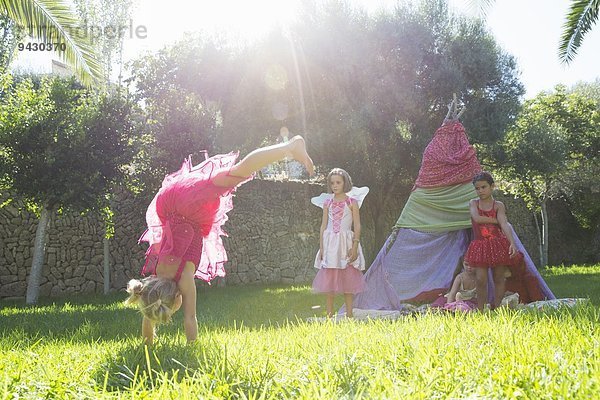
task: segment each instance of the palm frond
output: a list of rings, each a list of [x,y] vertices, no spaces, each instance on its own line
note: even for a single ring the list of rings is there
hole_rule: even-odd
[[[484,19],[487,15],[487,14],[491,7],[495,2],[494,0],[468,0],[469,8],[475,10],[480,17]]]
[[[79,25],[79,21],[66,0],[0,0],[0,13],[4,13],[16,23],[25,29],[26,33],[44,43],[64,43],[65,51],[57,51],[62,60],[73,67],[76,74],[83,84],[88,86],[100,81],[102,77],[102,68],[97,59],[88,31]]]
[[[585,35],[597,21],[599,16],[600,0],[576,0],[572,2],[567,19],[563,27],[563,31],[559,47],[559,58],[562,62],[567,64],[573,60],[580,46]]]

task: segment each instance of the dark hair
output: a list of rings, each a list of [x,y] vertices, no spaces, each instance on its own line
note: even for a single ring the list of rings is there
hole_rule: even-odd
[[[486,181],[490,186],[494,184],[494,180],[492,176],[489,172],[485,171],[483,171],[474,176],[472,183],[474,184],[479,181]]]

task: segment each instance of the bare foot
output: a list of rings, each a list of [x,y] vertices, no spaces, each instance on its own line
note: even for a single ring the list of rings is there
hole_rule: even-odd
[[[303,164],[307,171],[310,176],[314,175],[314,165],[312,160],[306,151],[306,147],[305,142],[302,136],[297,135],[292,138],[289,143],[290,147],[290,151],[293,158]]]

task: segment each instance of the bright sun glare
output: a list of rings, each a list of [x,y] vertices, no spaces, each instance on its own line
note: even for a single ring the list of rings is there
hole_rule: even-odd
[[[304,0],[170,0],[166,2],[161,0],[137,0],[137,4],[134,8],[131,23],[134,29],[142,26],[147,35],[143,38],[129,36],[125,38],[125,59],[134,58],[140,53],[146,51],[154,52],[166,45],[185,38],[185,34],[191,32],[202,32],[212,36],[224,37],[232,43],[250,43],[259,39],[272,30],[275,26],[285,27],[293,22],[298,16]],[[372,11],[385,6],[390,7],[397,0],[350,0],[352,4]]]
[[[148,38],[152,42],[166,42],[181,39],[185,33],[198,31],[229,36],[235,39],[250,41],[256,40],[277,25],[284,26],[292,21],[297,13],[300,0],[171,0],[167,2],[155,0],[148,0],[140,2],[134,14],[137,23],[147,25]]]

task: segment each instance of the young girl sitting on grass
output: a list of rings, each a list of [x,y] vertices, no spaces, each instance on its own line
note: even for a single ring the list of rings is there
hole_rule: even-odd
[[[452,311],[471,311],[477,309],[476,292],[476,279],[475,270],[464,261],[461,256],[460,264],[462,264],[462,271],[455,276],[452,286],[447,294],[439,296],[431,305],[431,307]]]
[[[455,278],[449,293],[446,296],[446,303],[443,307],[444,309],[454,311],[469,311],[477,309],[477,291],[476,282],[477,284],[475,269],[468,264],[467,262],[463,261],[463,270]]]

